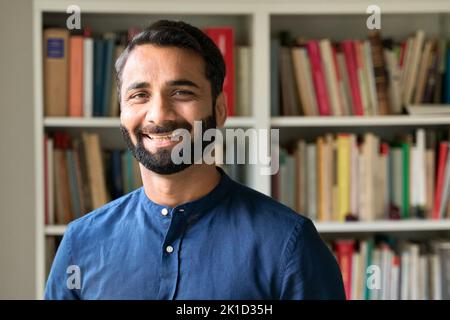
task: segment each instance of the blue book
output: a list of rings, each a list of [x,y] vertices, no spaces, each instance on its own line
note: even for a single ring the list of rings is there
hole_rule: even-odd
[[[100,39],[94,39],[94,89],[93,87],[94,97],[93,116],[102,116],[103,98],[103,86],[104,88],[103,79],[103,73],[104,75],[103,66],[103,58],[104,44],[104,40]]]
[[[114,34],[106,36],[109,37],[104,40],[103,55],[103,70],[102,74],[103,78],[102,87],[101,113],[101,116],[110,116],[110,107],[111,95],[112,83],[113,67],[114,45],[114,39],[115,35]]]

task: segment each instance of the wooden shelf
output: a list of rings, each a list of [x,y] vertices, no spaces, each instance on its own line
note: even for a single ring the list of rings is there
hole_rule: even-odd
[[[44,119],[44,126],[47,128],[57,128],[61,127],[68,128],[66,127],[79,128],[118,128],[120,124],[119,118],[107,117],[78,118],[64,117],[48,117]],[[255,122],[252,117],[229,117],[225,123],[225,127],[229,128],[236,127],[250,127],[254,126]]]
[[[390,233],[395,232],[409,232],[432,231],[450,231],[450,219],[446,220],[417,220],[395,221],[384,221],[362,222],[348,222],[344,223],[338,222],[323,222],[315,223],[317,230],[321,233],[359,233],[382,232]],[[67,227],[64,225],[49,225],[45,227],[45,235],[50,236],[58,236],[63,235]]]
[[[423,117],[403,115],[396,115],[392,116],[362,116],[322,117],[287,117],[271,117],[271,123],[272,127],[342,127],[362,127],[371,126],[375,127],[388,126],[403,126],[438,125],[450,125],[450,117],[443,117],[431,116]]]
[[[384,221],[362,222],[348,222],[344,223],[336,222],[323,222],[315,223],[317,230],[321,233],[358,233],[381,232],[402,232],[433,231],[445,231],[450,230],[450,219],[446,220],[416,220],[394,221]]]

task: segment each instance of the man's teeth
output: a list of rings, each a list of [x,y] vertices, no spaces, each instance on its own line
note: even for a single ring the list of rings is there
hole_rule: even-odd
[[[152,135],[148,135],[150,139],[155,140],[168,140],[172,138],[172,134],[168,134],[170,135],[160,135],[156,136]]]

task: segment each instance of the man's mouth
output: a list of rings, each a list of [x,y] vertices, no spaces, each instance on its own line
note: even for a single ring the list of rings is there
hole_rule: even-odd
[[[143,136],[148,138],[151,140],[161,141],[166,140],[173,140],[174,138],[180,136],[171,131],[170,133],[158,134],[147,134],[143,133]]]

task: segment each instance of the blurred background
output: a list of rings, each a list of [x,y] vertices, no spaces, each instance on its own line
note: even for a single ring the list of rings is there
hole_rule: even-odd
[[[68,223],[92,210],[141,186],[141,180],[136,161],[126,149],[119,130],[119,112],[113,68],[114,62],[133,36],[152,22],[162,19],[183,20],[200,28],[219,46],[228,67],[224,90],[228,106],[227,128],[279,130],[281,148],[278,153],[280,169],[274,176],[261,175],[262,164],[222,164],[232,178],[272,197],[311,219],[337,259],[342,272],[348,299],[450,299],[450,46],[450,2],[446,0],[392,0],[388,1],[342,0],[248,0],[215,2],[203,0],[180,1],[116,0],[77,1],[37,0],[0,0],[1,47],[0,54],[1,129],[0,191],[0,299],[41,299],[53,258]],[[240,151],[248,154],[248,141],[225,147],[224,154]]]

